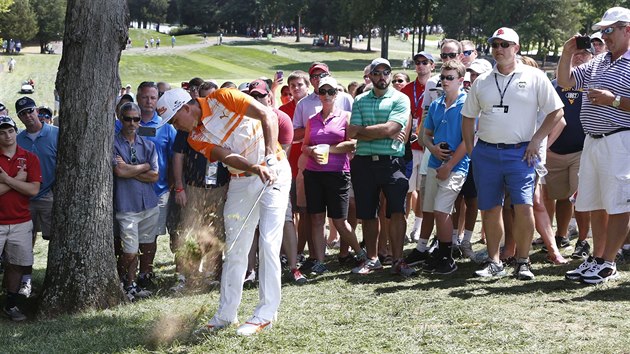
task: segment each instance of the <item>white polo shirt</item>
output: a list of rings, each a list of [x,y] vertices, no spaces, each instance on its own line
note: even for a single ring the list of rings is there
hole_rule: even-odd
[[[537,128],[537,117],[540,112],[544,116],[564,106],[547,76],[539,69],[518,63],[513,72],[507,75],[500,74],[495,66],[493,70],[478,77],[473,84],[463,108],[462,115],[470,119],[479,118],[477,135],[481,140],[491,143],[502,143],[513,144],[530,141]],[[503,99],[501,105],[501,96],[503,92]]]

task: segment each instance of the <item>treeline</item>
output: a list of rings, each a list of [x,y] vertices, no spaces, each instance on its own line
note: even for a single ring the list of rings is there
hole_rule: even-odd
[[[8,40],[12,39],[24,42],[35,40],[39,44],[41,53],[45,53],[47,44],[53,41],[61,40],[63,36],[65,16],[67,0],[0,0],[0,37],[4,40]]]

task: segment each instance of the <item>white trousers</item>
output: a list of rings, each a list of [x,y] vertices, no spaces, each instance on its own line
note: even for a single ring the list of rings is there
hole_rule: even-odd
[[[221,290],[217,317],[225,321],[236,322],[238,307],[242,299],[243,283],[248,263],[248,254],[251,247],[256,226],[258,226],[260,234],[259,243],[259,302],[254,312],[254,316],[270,321],[274,319],[281,301],[281,280],[280,251],[283,233],[284,222],[291,184],[291,172],[288,160],[284,159],[271,169],[277,174],[277,180],[271,185],[266,188],[259,202],[255,205],[252,213],[231,250],[228,249],[235,239],[245,220],[247,214],[254,204],[263,187],[263,183],[258,176],[253,176],[241,178],[232,178],[229,184],[224,211],[226,238],[226,252],[223,267],[221,282]]]

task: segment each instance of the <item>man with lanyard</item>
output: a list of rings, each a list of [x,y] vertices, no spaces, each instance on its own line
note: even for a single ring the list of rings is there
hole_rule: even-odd
[[[259,269],[260,299],[252,317],[236,331],[240,335],[252,335],[271,327],[281,301],[280,262],[280,249],[283,233],[283,229],[291,182],[291,170],[285,154],[278,142],[278,124],[276,115],[271,110],[244,93],[231,89],[220,89],[203,98],[193,99],[184,89],[174,89],[164,93],[157,104],[157,110],[164,119],[163,124],[170,121],[177,129],[190,132],[188,140],[191,147],[203,154],[210,162],[218,160],[227,165],[231,175],[224,211],[226,240],[219,306],[216,314],[206,325],[204,330],[213,331],[227,327],[237,322],[237,313],[242,297],[242,286],[248,262],[247,258],[257,225],[259,230]]]
[[[414,55],[413,60],[417,77],[413,82],[407,84],[401,91],[408,96],[411,102],[412,126],[412,131],[415,135],[418,127],[421,123],[423,110],[422,103],[425,92],[425,87],[435,67],[433,56],[429,53],[425,52],[419,52]],[[418,197],[414,208],[415,218],[414,223],[410,237],[412,240],[417,241],[419,236],[422,219],[422,196],[420,188],[422,177],[419,172],[420,164],[423,158],[424,147],[415,140],[411,145],[413,160],[413,165],[411,177],[409,179],[409,185],[408,194],[414,191],[418,191]]]
[[[619,278],[614,258],[629,231],[630,215],[630,166],[628,141],[630,141],[630,81],[627,76],[630,71],[630,10],[622,7],[614,7],[607,10],[601,20],[593,26],[593,30],[601,30],[602,36],[609,52],[575,68],[571,69],[571,57],[578,51],[575,37],[568,40],[564,45],[563,52],[558,67],[558,82],[559,86],[589,89],[583,100],[580,119],[586,135],[580,163],[578,192],[576,204],[576,211],[590,211],[593,240],[593,257],[590,257],[576,269],[567,273],[565,277],[591,284],[596,284]]]
[[[517,261],[514,274],[518,279],[529,280],[534,278],[529,261],[529,253],[534,230],[533,201],[535,182],[534,166],[539,160],[538,151],[542,141],[562,117],[562,103],[545,74],[537,69],[517,62],[516,54],[520,50],[518,33],[509,28],[499,28],[487,41],[492,47],[492,54],[497,63],[492,71],[479,77],[473,84],[462,111],[463,118],[462,131],[468,153],[472,160],[474,177],[477,187],[479,209],[484,211],[482,220],[486,235],[489,259],[475,275],[485,277],[502,276],[506,274],[499,256],[500,242],[503,236],[502,209],[505,190],[509,191],[514,210],[514,236],[517,246]],[[478,132],[479,141],[474,146],[475,117],[479,117]],[[536,131],[537,116],[539,111],[547,117]]]

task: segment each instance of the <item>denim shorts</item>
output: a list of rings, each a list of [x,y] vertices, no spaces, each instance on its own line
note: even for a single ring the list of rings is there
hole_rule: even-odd
[[[475,183],[477,190],[478,205],[480,210],[488,210],[503,205],[506,190],[510,193],[512,205],[526,204],[533,205],[533,200],[536,176],[534,166],[529,166],[527,162],[522,160],[527,147],[526,142],[517,148],[498,148],[494,146],[478,143],[473,150],[471,158]]]

